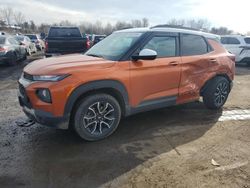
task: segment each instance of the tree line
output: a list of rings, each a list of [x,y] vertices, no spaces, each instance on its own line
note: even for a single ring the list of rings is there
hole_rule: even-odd
[[[10,7],[5,7],[0,9],[0,29],[6,28],[6,26],[12,26],[10,25],[19,26],[16,28],[19,28],[18,32],[25,33],[42,33],[40,32],[47,33],[50,26],[78,26],[83,33],[94,34],[104,34],[109,35],[114,31],[128,28],[143,27],[148,27],[150,24],[147,18],[140,19],[136,19],[129,21],[118,21],[112,24],[110,23],[103,24],[103,23],[99,21],[93,22],[95,23],[89,22],[84,22],[77,24],[71,22],[67,20],[64,20],[58,23],[50,24],[45,23],[37,24],[32,20],[27,21],[23,13],[15,10]],[[226,27],[211,27],[211,23],[205,19],[171,19],[164,23],[170,26],[181,27],[186,27],[221,35],[236,33],[234,31],[229,29]]]

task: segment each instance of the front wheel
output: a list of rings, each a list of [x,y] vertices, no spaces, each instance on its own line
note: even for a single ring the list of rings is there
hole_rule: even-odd
[[[227,100],[230,90],[230,84],[228,80],[226,78],[222,77],[215,77],[209,84],[205,91],[203,95],[203,101],[207,108],[212,109],[218,109],[222,107],[225,103]]]
[[[94,94],[83,99],[76,108],[74,116],[74,128],[77,134],[82,138],[88,141],[95,141],[103,139],[107,137],[113,133],[117,128],[121,118],[121,109],[119,104],[115,98],[109,95],[105,94]]]

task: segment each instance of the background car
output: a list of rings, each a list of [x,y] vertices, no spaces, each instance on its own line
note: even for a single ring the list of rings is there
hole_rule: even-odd
[[[90,43],[88,38],[82,36],[82,35],[79,28],[77,27],[65,27],[62,26],[58,27],[50,27],[48,35],[45,40],[45,56],[48,57],[60,55],[64,54],[77,53],[82,53],[86,51],[90,48]]]
[[[224,47],[230,52],[236,56],[236,64],[248,64],[250,67],[250,36],[236,35],[226,35],[221,37],[221,42]]]
[[[105,38],[107,36],[105,35],[97,35],[93,34],[91,38],[92,44],[93,45],[97,44],[99,42]]]
[[[22,60],[26,59],[27,56],[25,47],[22,46],[14,37],[10,36],[1,35],[0,38],[0,63],[6,63],[10,65],[14,65],[20,60]]]
[[[22,44],[20,45],[23,45],[26,49],[27,55],[31,55],[32,53],[36,53],[37,51],[36,45],[33,43],[31,41],[29,37],[21,35],[16,36],[14,38]]]
[[[37,49],[39,50],[43,50],[45,48],[45,44],[43,40],[41,39],[40,35],[36,34],[26,34],[25,36],[29,37],[32,42],[35,43]]]

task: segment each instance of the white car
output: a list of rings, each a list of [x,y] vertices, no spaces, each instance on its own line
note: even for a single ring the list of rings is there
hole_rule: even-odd
[[[223,35],[225,36],[221,36],[221,42],[224,47],[230,52],[236,56],[236,64],[246,64],[250,65],[250,36],[236,35]]]

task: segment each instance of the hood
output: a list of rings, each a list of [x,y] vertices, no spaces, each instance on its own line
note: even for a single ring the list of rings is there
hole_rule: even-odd
[[[80,54],[75,54],[77,55],[67,55],[49,58],[38,60],[35,61],[31,63],[24,68],[24,72],[33,75],[64,74],[70,73],[73,71],[78,71],[85,70],[87,71],[95,69],[101,69],[108,68],[114,65],[116,63],[113,61],[105,60],[101,58],[98,58],[84,55]]]

